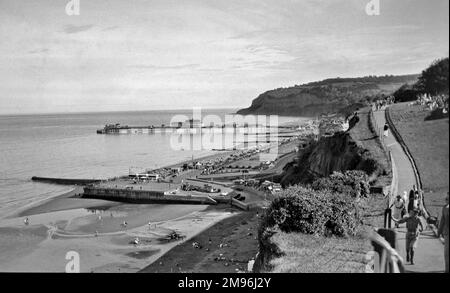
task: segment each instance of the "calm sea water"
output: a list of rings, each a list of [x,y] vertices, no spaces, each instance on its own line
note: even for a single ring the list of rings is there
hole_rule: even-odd
[[[170,135],[156,134],[104,135],[96,134],[96,130],[108,123],[120,123],[124,125],[155,125],[168,124],[174,115],[181,115],[192,116],[192,110],[180,111],[115,112],[109,113],[34,115],[6,116],[0,116],[0,218],[25,207],[38,201],[58,195],[72,189],[72,187],[32,182],[31,176],[41,176],[71,178],[107,178],[128,174],[130,167],[134,170],[142,170],[160,167],[189,159],[214,153],[210,150],[186,151],[170,148]],[[236,112],[229,109],[202,110],[202,116],[213,114],[223,118],[227,114]],[[285,117],[283,121],[291,121]]]

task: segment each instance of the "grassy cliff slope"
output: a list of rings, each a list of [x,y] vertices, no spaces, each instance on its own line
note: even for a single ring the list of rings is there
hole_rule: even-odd
[[[345,115],[352,112],[355,107],[361,107],[377,96],[382,95],[389,95],[406,83],[413,83],[417,81],[418,75],[405,75],[401,76],[384,76],[378,77],[374,76],[358,78],[342,78],[328,79],[321,81],[285,88],[281,88],[265,92],[252,101],[252,105],[248,108],[239,110],[238,113],[244,115],[253,114],[297,116],[313,117],[323,113],[333,113],[338,112]]]

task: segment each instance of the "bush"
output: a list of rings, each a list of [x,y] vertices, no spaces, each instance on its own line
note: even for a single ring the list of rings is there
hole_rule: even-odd
[[[264,216],[262,224],[262,232],[268,228],[276,226],[283,232],[298,232],[307,234],[344,236],[351,235],[355,235],[360,222],[360,217],[357,203],[352,199],[345,195],[335,194],[328,190],[315,190],[297,185],[284,190],[279,197],[274,200]]]
[[[353,198],[369,197],[370,191],[369,180],[366,173],[362,171],[356,170],[351,170],[343,173],[335,172],[331,175],[327,177],[318,179],[312,183],[311,188],[315,190],[330,190],[331,192],[343,194],[348,195]]]
[[[421,92],[417,87],[418,86],[414,85],[405,84],[402,86],[397,90],[393,93],[396,102],[405,102],[414,101],[416,100],[418,95],[422,93]]]

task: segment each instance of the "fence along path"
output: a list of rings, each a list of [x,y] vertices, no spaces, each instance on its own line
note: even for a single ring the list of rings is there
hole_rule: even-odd
[[[429,226],[421,235],[418,244],[415,255],[415,265],[405,264],[405,270],[411,272],[444,272],[444,265],[443,246],[439,239],[435,237],[434,233]],[[391,153],[393,162],[397,176],[396,185],[397,194],[391,194],[392,199],[398,194],[401,194],[405,191],[409,192],[413,185],[419,186],[413,165],[402,147],[395,137],[391,133],[381,141],[385,144],[387,150]],[[406,229],[403,223],[397,230],[398,248],[397,250],[400,255],[405,256],[405,243]],[[386,108],[373,113],[377,125],[385,125],[386,121]]]

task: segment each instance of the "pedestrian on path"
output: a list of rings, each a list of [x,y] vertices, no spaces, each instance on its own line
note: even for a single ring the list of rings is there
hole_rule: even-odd
[[[417,191],[412,192],[414,193],[410,193],[408,203],[408,213],[415,209],[418,209],[419,197],[419,192]]]
[[[402,219],[406,210],[405,202],[404,201],[400,195],[397,195],[396,199],[390,208],[394,207],[393,216],[394,218],[398,220]],[[399,224],[396,221],[395,226],[397,229]]]
[[[444,247],[445,269],[445,273],[449,273],[449,194],[447,191],[446,204],[442,210],[440,223],[439,221],[438,237],[442,235],[444,236],[445,243]]]
[[[383,131],[384,129],[384,135],[383,133],[384,137],[388,137],[389,133],[389,127],[387,123],[384,125]]]
[[[404,191],[402,199],[404,200],[405,204],[407,203],[408,199],[408,195],[407,191]]]
[[[413,266],[414,264],[414,251],[417,247],[417,245],[420,233],[424,230],[424,228],[420,218],[419,217],[419,209],[413,209],[408,217],[402,219],[397,221],[394,217],[393,219],[397,224],[406,223],[407,232],[406,235],[406,256],[407,254],[406,261],[409,262],[409,260]]]

